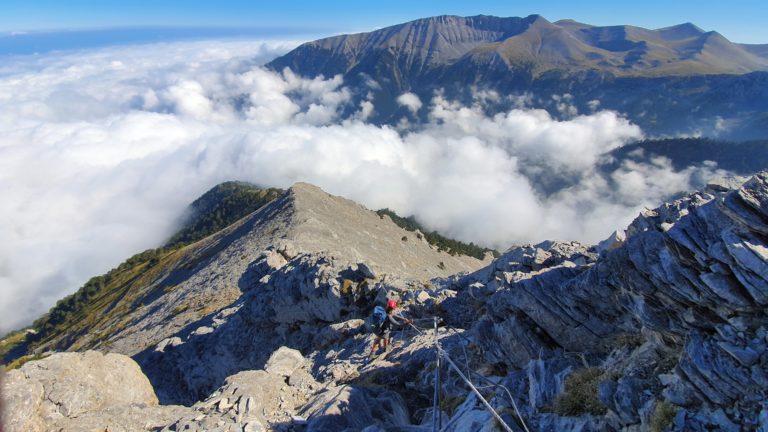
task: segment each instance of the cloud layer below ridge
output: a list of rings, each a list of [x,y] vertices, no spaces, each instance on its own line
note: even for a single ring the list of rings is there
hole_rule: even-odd
[[[598,173],[597,165],[604,153],[642,135],[641,130],[615,113],[605,110],[559,122],[540,110],[521,108],[492,116],[484,114],[483,101],[500,95],[479,94],[475,105],[463,106],[437,95],[429,102],[407,93],[398,99],[411,117],[400,124],[412,123],[416,112],[427,110],[429,122],[409,130],[365,123],[376,101],[364,101],[351,118],[341,120],[338,114],[354,100],[340,77],[306,80],[286,71],[276,74],[258,66],[296,45],[288,42],[189,42],[10,58],[0,69],[0,201],[5,211],[0,212],[0,331],[28,323],[93,275],[100,274],[137,252],[160,244],[175,230],[173,225],[187,204],[207,189],[225,180],[244,180],[267,186],[287,187],[297,181],[306,181],[375,209],[388,207],[404,215],[413,214],[428,227],[463,240],[500,248],[516,243],[556,239],[574,239],[593,242],[626,225],[643,206],[652,206],[671,193],[689,188],[692,179],[720,174],[708,166],[674,172],[669,161],[659,158],[648,164],[626,162],[607,177]],[[549,178],[567,179],[565,190],[545,194],[541,182]]]

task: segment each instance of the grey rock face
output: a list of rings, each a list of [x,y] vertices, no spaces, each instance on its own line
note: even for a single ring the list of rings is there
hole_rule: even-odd
[[[178,407],[157,407],[158,400],[149,381],[134,361],[128,357],[117,354],[103,354],[93,351],[82,353],[58,353],[44,359],[26,363],[20,369],[9,372],[2,384],[5,403],[4,428],[8,431],[80,430],[110,427],[114,430],[145,430],[165,424],[184,408]]]
[[[329,432],[361,430],[372,425],[378,425],[386,429],[392,427],[405,426],[410,424],[408,411],[403,399],[397,393],[390,391],[352,386],[331,387],[312,398],[302,410],[300,414],[308,419],[307,432]]]
[[[252,282],[241,299],[230,309],[196,325],[200,327],[210,327],[212,331],[201,332],[194,328],[182,339],[173,343],[161,341],[157,346],[144,351],[136,357],[157,390],[159,398],[166,403],[191,404],[205,397],[222,384],[227,377],[240,371],[266,368],[284,372],[302,363],[300,351],[285,349],[274,354],[273,364],[266,362],[281,345],[288,345],[308,350],[319,333],[314,329],[339,320],[342,314],[357,309],[340,292],[339,273],[346,267],[338,268],[333,260],[324,255],[309,255],[301,253],[276,270],[267,264],[268,254],[264,254],[250,265],[249,278]],[[332,340],[334,331],[330,330],[325,335]]]
[[[730,430],[755,428],[766,392],[768,365],[765,306],[768,301],[768,246],[765,242],[768,214],[768,174],[761,173],[733,192],[701,192],[641,214],[627,229],[627,240],[595,262],[580,266],[558,266],[537,268],[538,252],[512,251],[526,257],[525,273],[506,273],[497,261],[481,284],[499,287],[486,304],[487,312],[474,327],[474,337],[483,347],[487,361],[529,371],[527,395],[533,407],[547,397],[534,390],[540,381],[542,360],[559,359],[571,352],[581,353],[582,362],[604,370],[598,397],[609,411],[605,419],[619,428],[643,423],[640,413],[655,400],[666,400],[679,410],[679,428],[695,430],[712,425]],[[550,424],[553,418],[537,413],[531,419],[541,425]],[[508,265],[506,255],[502,264],[516,272],[520,264]]]
[[[287,383],[283,374],[258,370],[240,372],[227,378],[223,386],[206,399],[194,405],[192,413],[167,426],[163,431],[177,431],[181,430],[198,431],[221,430],[251,430],[255,431],[272,430],[270,424],[283,424],[290,423],[295,412],[308,401],[308,397],[320,386],[307,374],[305,379]],[[279,354],[279,358],[286,358],[286,351],[284,350]],[[292,374],[297,374],[295,369]]]
[[[283,376],[284,377],[290,377],[294,372],[296,370],[304,365],[306,361],[299,351],[286,347],[281,347],[271,355],[264,368],[266,372]]]
[[[448,426],[446,430],[453,432],[467,431],[490,432],[497,430],[492,415],[483,407],[482,407],[474,394],[470,394],[467,398],[455,411],[453,415],[443,424]]]
[[[54,429],[48,429],[51,425],[47,425],[45,430],[55,430],[60,432],[105,431],[116,432],[159,431],[165,426],[188,414],[189,416],[190,408],[179,406],[120,405],[106,408],[96,412],[87,412],[77,417],[61,419],[55,422]]]
[[[605,253],[619,247],[623,244],[626,239],[626,236],[623,231],[617,231],[613,232],[609,237],[599,243],[596,248],[599,253]]]

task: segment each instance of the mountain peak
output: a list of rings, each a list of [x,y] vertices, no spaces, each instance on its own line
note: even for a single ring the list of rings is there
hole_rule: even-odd
[[[679,39],[683,38],[696,37],[706,32],[699,27],[692,23],[687,22],[680,24],[671,26],[658,29],[656,31],[670,38]]]
[[[288,189],[295,194],[297,193],[304,194],[328,194],[317,186],[313,184],[305,182],[296,182]]]
[[[346,36],[328,38],[306,44],[270,63],[268,67],[278,70],[288,67],[303,75],[316,76],[321,74],[326,76],[353,71],[356,75],[362,72],[375,79],[390,68],[396,68],[391,77],[386,74],[380,78],[402,86],[401,91],[418,86],[422,79],[433,82],[436,76],[465,76],[461,71],[447,71],[458,65],[485,63],[504,64],[510,72],[532,74],[534,79],[548,71],[567,73],[595,71],[605,75],[632,77],[729,74],[768,70],[768,58],[761,56],[759,49],[753,49],[751,55],[734,44],[723,53],[729,60],[724,62],[715,57],[700,58],[693,62],[688,61],[701,42],[696,39],[706,32],[690,22],[654,30],[631,26],[594,26],[570,20],[562,20],[552,23],[542,16],[534,14],[523,18],[480,15],[467,17],[448,15],[421,19],[371,32],[354,35],[354,40]],[[506,45],[503,51],[495,50],[499,43]]]
[[[398,124],[408,112],[396,100],[402,93],[411,92],[428,102],[438,90],[446,97],[468,105],[472,103],[472,87],[494,90],[502,94],[537,94],[535,107],[545,109],[556,118],[562,115],[556,105],[545,102],[565,93],[571,94],[579,112],[589,112],[591,101],[599,100],[601,108],[621,112],[650,135],[673,135],[709,130],[719,121],[737,116],[740,127],[714,133],[731,138],[762,138],[765,134],[762,103],[747,94],[761,94],[764,82],[762,77],[768,70],[768,45],[747,45],[733,43],[722,37],[708,37],[702,29],[689,22],[659,29],[648,29],[629,25],[597,26],[570,20],[550,22],[538,14],[523,17],[468,16],[444,16],[425,18],[364,33],[327,38],[306,43],[266,65],[277,72],[289,68],[299,75],[311,78],[341,75],[349,88],[357,88],[355,106],[370,96],[377,109],[369,120],[375,123]],[[670,114],[660,117],[646,116],[647,100],[658,100],[657,110]],[[740,89],[746,85],[749,89],[726,91],[728,97],[711,97],[711,89],[732,86]],[[696,106],[707,107],[705,116],[690,117]],[[514,109],[510,101],[498,109]]]

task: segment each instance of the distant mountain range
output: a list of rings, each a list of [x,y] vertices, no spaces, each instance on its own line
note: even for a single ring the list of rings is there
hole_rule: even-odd
[[[690,23],[654,30],[631,26],[594,26],[569,20],[550,22],[537,14],[522,18],[440,16],[422,19],[366,33],[337,36],[306,43],[266,65],[276,71],[288,67],[298,74],[309,77],[342,75],[360,99],[373,95],[376,111],[373,120],[380,123],[397,123],[409,111],[397,103],[396,98],[404,92],[413,92],[426,102],[440,89],[450,98],[470,103],[473,91],[487,89],[498,91],[502,96],[529,94],[532,106],[548,109],[554,116],[563,117],[553,96],[570,95],[572,103],[581,113],[589,113],[597,106],[622,112],[651,135],[700,134],[732,138],[762,138],[768,135],[768,46],[733,43],[715,31],[707,32]],[[516,102],[502,98],[493,109],[508,109]],[[426,119],[426,109],[417,114]]]

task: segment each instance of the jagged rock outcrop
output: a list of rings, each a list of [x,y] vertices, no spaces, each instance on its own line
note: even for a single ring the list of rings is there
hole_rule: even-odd
[[[484,303],[488,310],[472,330],[486,361],[515,369],[507,378],[507,385],[519,396],[532,424],[543,430],[554,424],[564,427],[567,416],[554,417],[540,412],[563,401],[564,378],[589,366],[600,371],[593,379],[597,392],[592,396],[602,404],[606,412],[579,423],[584,430],[620,429],[636,425],[647,427],[659,411],[666,409],[669,417],[665,425],[677,430],[705,430],[714,426],[726,430],[752,430],[762,425],[768,386],[767,292],[768,288],[768,228],[768,173],[761,173],[733,192],[699,192],[642,214],[628,227],[626,241],[595,262],[574,266],[558,264],[521,275],[481,272],[465,281],[465,298],[472,284],[495,286]],[[502,256],[523,253],[519,249]]]
[[[298,369],[304,366],[305,360],[299,351],[285,347],[281,347],[271,355],[264,368],[266,372],[279,375],[288,378]]]
[[[183,333],[168,339],[141,353],[136,357],[155,386],[160,398],[163,402],[190,404],[205,397],[231,375],[242,370],[262,369],[269,366],[268,357],[283,344],[307,350],[311,347],[317,328],[335,322],[358,309],[350,297],[342,295],[342,283],[338,274],[352,269],[348,266],[341,266],[328,256],[299,254],[278,268],[268,265],[269,253],[254,261],[246,276],[252,283],[238,302],[207,320],[198,323]],[[279,351],[286,354],[294,351]]]
[[[20,368],[7,373],[2,383],[2,393],[5,403],[2,423],[6,432],[107,430],[116,431],[157,430],[187,410],[183,407],[158,406],[158,400],[149,381],[135,362],[127,356],[89,351],[84,353],[58,353],[41,360],[26,363]]]

